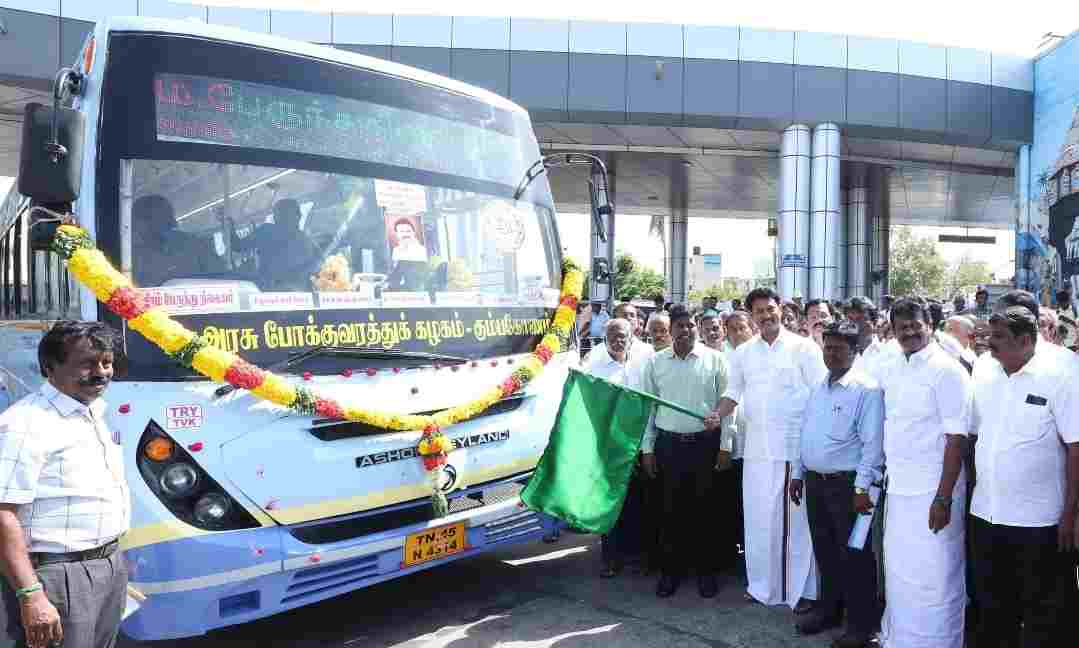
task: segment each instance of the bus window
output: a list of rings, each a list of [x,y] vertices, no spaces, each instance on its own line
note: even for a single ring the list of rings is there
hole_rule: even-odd
[[[5,229],[0,234],[0,316],[4,319],[53,319],[76,318],[80,316],[78,286],[59,256],[49,251],[29,249],[28,220],[29,202],[17,196],[9,196],[2,223]]]

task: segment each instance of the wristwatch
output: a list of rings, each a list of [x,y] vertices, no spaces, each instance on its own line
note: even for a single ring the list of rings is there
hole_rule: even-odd
[[[855,495],[864,495],[868,492],[864,489],[859,487],[855,487],[854,490]]]

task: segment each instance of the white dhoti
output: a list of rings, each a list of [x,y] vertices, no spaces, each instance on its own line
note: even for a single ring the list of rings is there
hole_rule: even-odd
[[[804,497],[801,505],[795,506],[788,496],[790,473],[789,463],[782,461],[744,459],[744,461],[743,488],[745,519],[745,548],[749,594],[762,603],[769,605],[786,604],[793,608],[801,598],[816,600],[818,581]]]
[[[966,481],[961,479],[956,485],[949,526],[935,534],[928,529],[929,510],[935,493],[920,495],[888,495],[885,507],[884,555],[886,607],[882,621],[881,641],[884,648],[962,648],[964,641],[964,620],[966,601],[964,525]]]

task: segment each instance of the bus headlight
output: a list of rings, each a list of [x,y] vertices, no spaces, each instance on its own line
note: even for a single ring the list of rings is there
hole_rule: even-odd
[[[203,524],[209,526],[217,526],[227,517],[230,511],[231,505],[228,499],[224,495],[214,492],[209,492],[201,497],[194,506],[194,517]]]
[[[155,421],[149,420],[135,449],[138,471],[146,485],[159,502],[175,517],[192,526],[210,531],[220,531],[256,528],[260,525],[250,512],[230,495],[183,446],[176,443]]]
[[[175,463],[164,470],[159,478],[159,484],[164,494],[172,498],[179,499],[191,495],[198,483],[198,474],[192,466],[186,463]]]

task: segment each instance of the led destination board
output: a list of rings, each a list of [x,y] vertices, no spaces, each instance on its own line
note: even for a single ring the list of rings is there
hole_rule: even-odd
[[[530,160],[524,161],[522,142],[505,133],[427,113],[359,100],[240,81],[176,74],[157,74],[154,79],[157,140],[220,145],[318,155],[386,164],[516,185]]]

